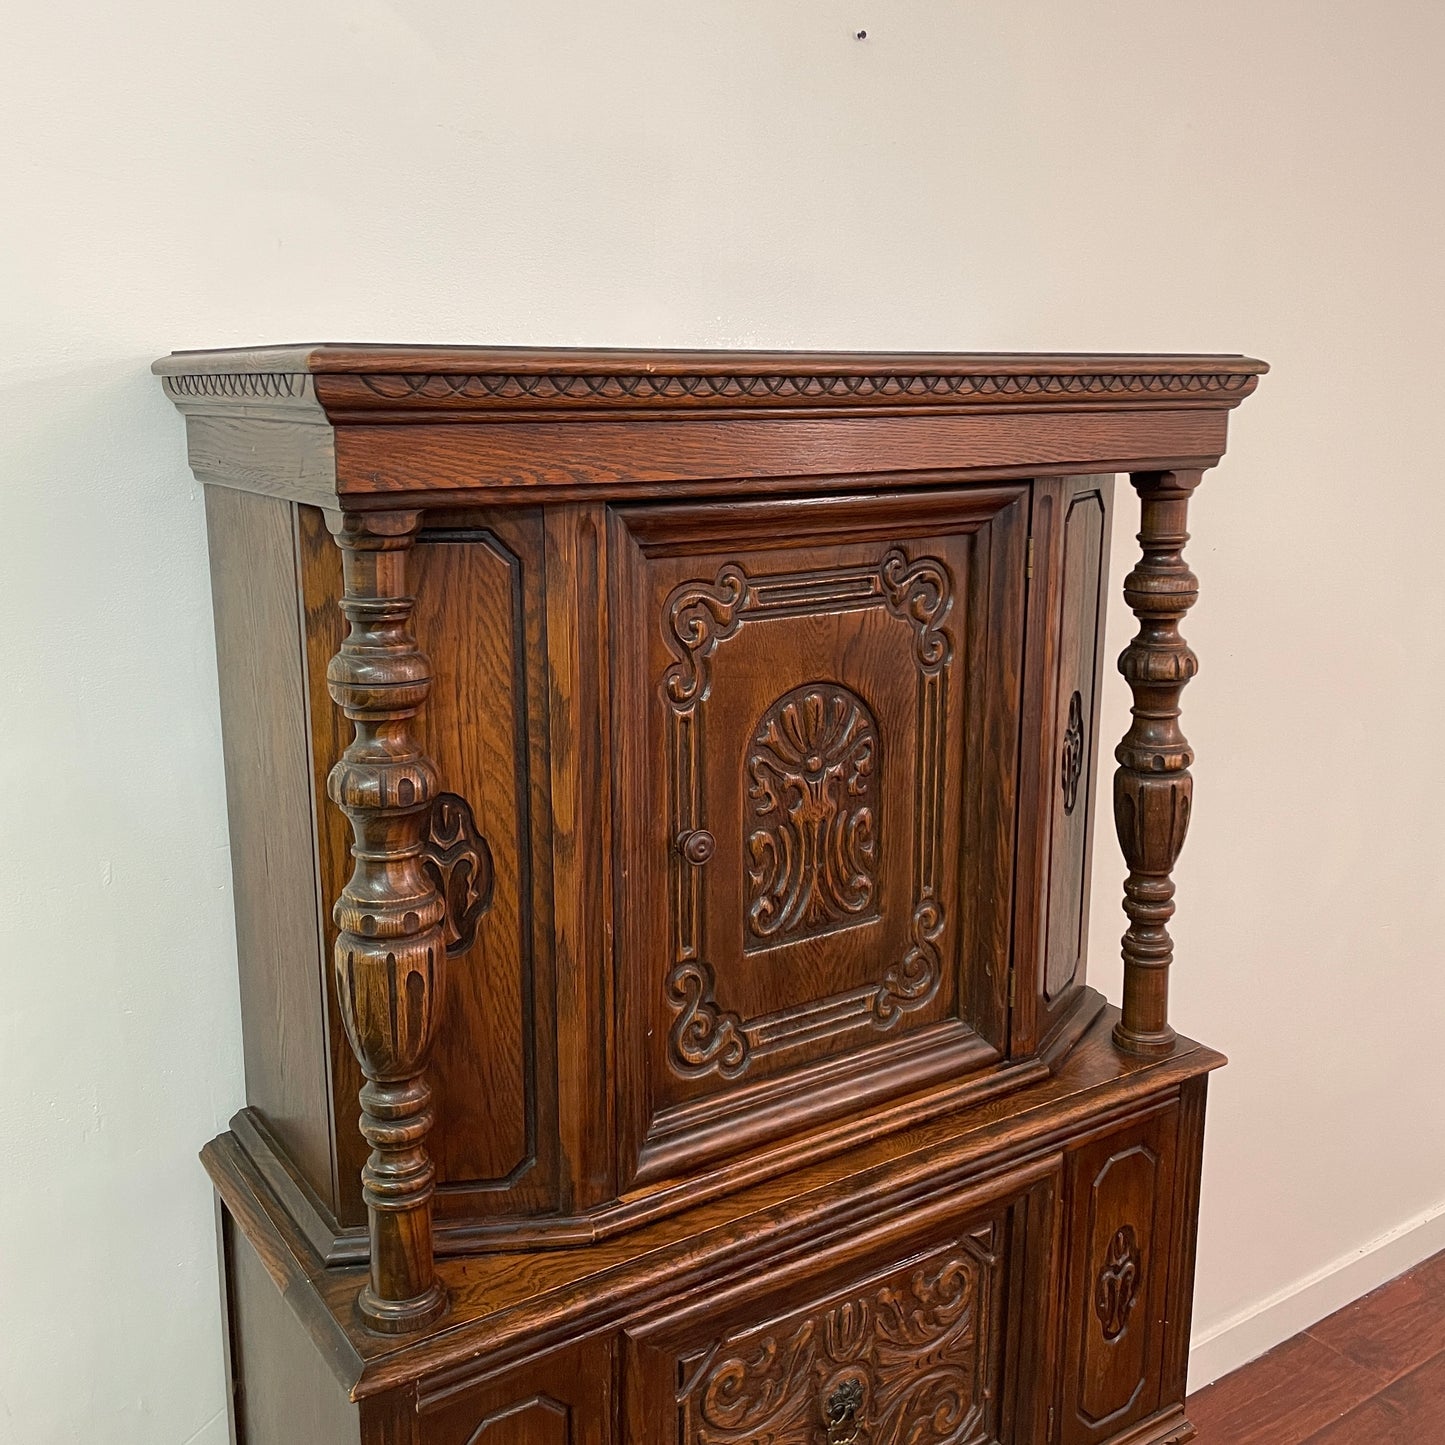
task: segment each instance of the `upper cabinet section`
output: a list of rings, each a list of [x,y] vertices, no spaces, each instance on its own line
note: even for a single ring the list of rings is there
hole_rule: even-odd
[[[440,496],[453,503],[641,498],[689,481],[712,491],[816,490],[819,478],[963,471],[978,479],[1212,466],[1224,452],[1226,413],[1252,391],[1265,364],[1242,356],[655,352],[344,346],[175,353],[154,364],[173,402],[187,415],[191,465],[201,479],[325,506],[417,505]]]

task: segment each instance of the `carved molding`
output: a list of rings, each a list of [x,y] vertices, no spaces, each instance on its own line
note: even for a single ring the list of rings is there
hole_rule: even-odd
[[[867,702],[839,684],[818,683],[796,688],[774,702],[761,718],[744,764],[753,828],[745,834],[746,901],[745,947],[772,946],[876,917],[879,861],[878,732]]]
[[[1115,1232],[1095,1282],[1094,1307],[1106,1340],[1112,1343],[1123,1336],[1142,1289],[1142,1260],[1136,1233],[1132,1226],[1126,1224]]]
[[[645,405],[659,402],[689,405],[821,405],[934,404],[1055,397],[1084,399],[1242,397],[1256,385],[1254,373],[932,373],[840,374],[637,373],[498,372],[468,374],[424,373],[361,374],[353,378],[366,393],[382,402],[466,402],[548,406]]]
[[[164,389],[174,401],[213,399],[245,401],[271,401],[303,398],[309,390],[309,376],[304,373],[270,372],[248,373],[204,372],[168,375],[163,378]]]
[[[467,952],[474,942],[478,923],[492,903],[494,872],[490,846],[478,829],[470,805],[458,794],[443,792],[433,800],[422,845],[422,869],[444,901],[446,908],[443,927],[448,955],[455,957]]]
[[[664,605],[664,635],[675,660],[665,671],[660,690],[668,709],[673,839],[691,840],[708,831],[703,813],[703,743],[713,655],[748,616],[803,617],[831,607],[882,607],[911,626],[918,685],[917,823],[913,911],[908,948],[878,982],[803,1006],[745,1019],[718,1004],[714,968],[701,959],[699,937],[708,871],[682,841],[673,848],[670,869],[673,959],[665,986],[675,1014],[668,1054],[673,1071],[687,1078],[717,1070],[730,1078],[745,1072],[752,1055],[774,1052],[865,1023],[884,1029],[934,997],[942,978],[942,959],[935,944],[945,925],[937,875],[942,848],[944,770],[940,764],[945,735],[947,678],[954,650],[947,622],[953,604],[951,575],[944,563],[930,556],[912,560],[896,546],[883,553],[876,564],[751,576],[737,563],[724,564],[712,580],[692,580],[674,589]],[[774,711],[807,694],[859,698],[836,682],[808,684],[778,700],[760,722],[745,766],[756,787],[753,801],[770,807],[767,789],[752,779],[751,761],[768,735]],[[755,952],[824,931],[815,917],[798,933],[775,938],[744,928],[747,946]],[[866,826],[850,808],[860,853],[865,828],[872,828],[871,867],[877,864],[877,806],[872,800]],[[745,860],[745,870],[757,868],[765,888],[772,876],[761,857]],[[877,734],[870,713],[868,720],[876,768]],[[764,763],[763,776],[777,772]]]
[[[991,1226],[877,1282],[714,1347],[679,1391],[686,1445],[839,1445],[856,1440],[878,1445],[906,1441],[911,1445],[971,1445],[993,1439],[991,1368],[998,1261]]]

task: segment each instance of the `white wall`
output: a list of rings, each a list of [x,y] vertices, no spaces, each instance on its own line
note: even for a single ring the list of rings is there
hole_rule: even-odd
[[[0,690],[0,919],[3,923],[0,1143],[0,1440],[217,1445],[224,1435],[210,1199],[194,1153],[242,1100],[217,709],[200,495],[184,468],[181,424],[145,367],[170,347],[321,339],[748,346],[1246,350],[1276,367],[1235,419],[1231,455],[1198,494],[1193,559],[1205,591],[1187,630],[1204,662],[1185,712],[1199,754],[1195,829],[1180,869],[1176,1021],[1234,1056],[1213,1088],[1197,1313],[1197,1382],[1445,1239],[1425,1218],[1445,1207],[1438,1030],[1442,1014],[1442,589],[1438,579],[1445,504],[1434,458],[1442,380],[1442,8],[1430,0],[1211,0],[808,0],[636,5],[139,0],[131,5],[6,6],[0,40],[1,434],[9,616]],[[1097,869],[1095,974],[1117,992],[1118,862],[1106,827]],[[1118,679],[1106,698],[1107,738],[1125,726]],[[1115,560],[1132,547],[1124,508]]]

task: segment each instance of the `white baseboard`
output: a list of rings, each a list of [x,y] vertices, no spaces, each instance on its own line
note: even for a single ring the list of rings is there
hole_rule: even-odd
[[[1190,1353],[1189,1388],[1194,1391],[1252,1360],[1445,1248],[1445,1205],[1445,1201],[1397,1227],[1361,1249],[1348,1254],[1194,1339]]]

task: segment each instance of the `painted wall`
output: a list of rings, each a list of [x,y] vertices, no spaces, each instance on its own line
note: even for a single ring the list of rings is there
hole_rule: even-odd
[[[681,5],[256,0],[228,5],[142,3],[6,7],[0,41],[0,424],[9,616],[0,688],[1,954],[0,1439],[121,1445],[216,1445],[225,1437],[210,1199],[194,1154],[242,1100],[220,748],[201,501],[184,467],[181,425],[145,367],[168,348],[310,339],[734,346],[1245,350],[1277,368],[1236,418],[1232,454],[1199,493],[1192,558],[1205,590],[1187,630],[1204,663],[1185,710],[1199,755],[1195,828],[1180,869],[1176,1020],[1234,1056],[1213,1090],[1197,1318],[1197,1382],[1445,1241],[1439,918],[1445,913],[1441,542],[1445,503],[1435,464],[1441,380],[1445,10],[1428,0],[1219,0],[1204,6],[1137,0],[832,0]],[[1096,976],[1117,991],[1118,863],[1105,828],[1097,871]],[[1124,730],[1122,683],[1106,695],[1106,738]],[[1115,559],[1132,547],[1124,508]]]

